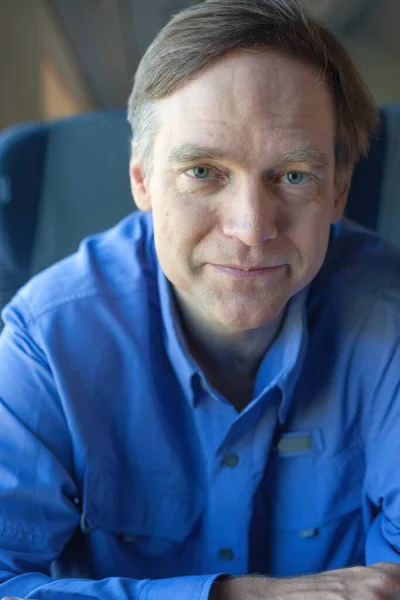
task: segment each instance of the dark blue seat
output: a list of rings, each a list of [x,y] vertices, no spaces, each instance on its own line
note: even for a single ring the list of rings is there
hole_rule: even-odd
[[[0,310],[16,291],[31,276],[76,249],[82,238],[92,233],[106,229],[115,223],[135,208],[131,195],[128,171],[130,139],[130,130],[124,111],[97,112],[43,124],[20,124],[0,133]]]
[[[346,210],[347,216],[368,228],[379,232],[382,237],[393,243],[400,244],[400,193],[398,178],[400,174],[400,105],[388,105],[381,108],[381,129],[378,135],[371,140],[371,147],[368,157],[358,163],[355,170]]]

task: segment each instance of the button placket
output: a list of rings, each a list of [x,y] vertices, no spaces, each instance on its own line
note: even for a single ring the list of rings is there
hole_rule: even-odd
[[[233,469],[238,466],[239,462],[239,457],[237,453],[232,451],[226,451],[222,453],[219,460],[219,464],[227,469],[226,476],[230,477],[228,476],[228,471]],[[221,546],[217,551],[217,555],[221,561],[228,562],[237,560],[236,554],[232,547],[226,546]],[[236,477],[235,476],[232,472],[232,477]]]

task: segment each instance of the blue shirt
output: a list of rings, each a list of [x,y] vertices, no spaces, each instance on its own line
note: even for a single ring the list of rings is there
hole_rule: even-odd
[[[327,257],[315,281],[290,301],[281,331],[264,357],[257,375],[253,401],[240,413],[213,389],[188,354],[169,285],[159,266],[154,249],[151,214],[135,213],[106,233],[84,240],[78,252],[36,277],[22,289],[3,313],[5,327],[0,338],[0,595],[56,599],[206,600],[216,575],[258,572],[276,576],[296,575],[379,561],[400,561],[400,253],[374,235],[345,220],[332,227]]]

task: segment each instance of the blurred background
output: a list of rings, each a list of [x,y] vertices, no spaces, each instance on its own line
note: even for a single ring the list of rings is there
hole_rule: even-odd
[[[190,4],[190,0],[0,0],[0,129],[21,121],[51,119],[99,109],[125,107],[135,68],[148,44],[173,13]],[[400,101],[400,0],[304,0],[320,19],[328,22],[344,43],[367,81],[378,103]]]

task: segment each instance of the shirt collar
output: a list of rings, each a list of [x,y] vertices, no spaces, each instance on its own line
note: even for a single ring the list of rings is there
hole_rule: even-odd
[[[307,299],[310,287],[309,285],[294,296],[289,301],[281,328],[277,336],[265,355],[260,365],[257,375],[255,389],[255,397],[264,395],[268,389],[276,386],[281,390],[282,400],[279,407],[278,416],[280,423],[284,423],[287,417],[294,389],[303,364],[308,344],[307,311]]]
[[[290,402],[297,379],[303,363],[308,340],[306,303],[310,285],[293,296],[288,303],[285,316],[279,333],[264,357],[258,370],[255,387],[255,397],[264,396],[267,390],[275,386],[279,387],[282,393],[282,398],[278,415],[281,423],[285,422],[290,406]],[[158,283],[162,316],[164,327],[164,340],[167,353],[184,393],[191,406],[195,406],[193,383],[196,374],[199,375],[199,368],[191,356],[186,342],[175,298],[170,284],[158,263]]]
[[[158,262],[158,285],[160,297],[161,313],[164,326],[164,340],[167,353],[181,386],[188,401],[193,407],[195,402],[192,381],[198,370],[196,363],[191,356],[187,345],[180,318],[176,302],[171,286]]]

